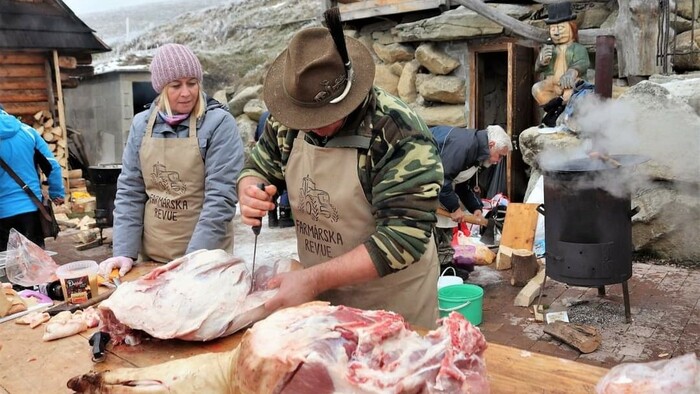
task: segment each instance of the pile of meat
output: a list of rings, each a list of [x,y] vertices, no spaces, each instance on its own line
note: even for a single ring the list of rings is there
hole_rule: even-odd
[[[186,255],[152,271],[138,280],[121,284],[110,297],[99,305],[100,319],[103,325],[100,329],[109,333],[114,343],[137,344],[140,340],[140,334],[144,332],[153,337],[163,339],[175,338],[193,341],[205,341],[229,335],[265,317],[264,303],[274,295],[277,290],[266,290],[267,281],[277,273],[289,271],[294,263],[290,260],[271,263],[260,263],[255,272],[257,287],[251,290],[251,276],[243,260],[234,257],[222,250],[201,250]]]
[[[231,352],[205,354],[140,369],[121,369],[109,372],[92,373],[72,378],[67,387],[79,392],[151,392],[264,393],[326,394],[337,393],[488,393],[489,389],[483,352],[487,348],[483,335],[461,315],[453,313],[439,322],[439,327],[423,336],[411,330],[401,316],[387,311],[366,311],[340,306],[331,306],[322,302],[312,302],[298,307],[281,310],[254,325],[244,336],[239,346]]]

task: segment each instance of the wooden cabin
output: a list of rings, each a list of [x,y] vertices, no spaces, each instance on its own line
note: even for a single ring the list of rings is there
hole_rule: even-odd
[[[82,77],[93,75],[92,54],[112,50],[60,0],[0,0],[0,103],[8,113],[16,116],[39,131],[47,142],[66,174],[68,169],[68,137],[66,127],[63,89],[75,88]]]
[[[106,70],[99,70],[92,76],[81,81],[79,87],[65,91],[66,109],[66,118],[69,125],[82,133],[86,150],[87,159],[91,165],[110,164],[120,162],[134,115],[144,110],[146,105],[151,103],[157,95],[151,84],[151,75],[147,66],[138,67],[133,66]]]

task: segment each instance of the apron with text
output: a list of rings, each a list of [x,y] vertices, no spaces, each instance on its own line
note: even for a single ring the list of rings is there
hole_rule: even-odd
[[[197,223],[203,206],[205,169],[198,143],[195,116],[190,116],[188,138],[153,138],[152,133],[159,108],[155,108],[150,116],[139,153],[147,198],[144,211],[143,242],[142,254],[144,258],[164,262],[168,262],[184,255]],[[233,238],[231,233],[223,249],[230,253]]]
[[[348,252],[366,241],[376,228],[371,206],[366,199],[357,172],[357,149],[318,147],[304,141],[305,132],[299,132],[299,137],[295,142],[288,161],[285,177],[297,233],[298,253],[302,264],[307,267],[319,264]],[[335,305],[343,305],[368,310],[384,309],[399,313],[410,323],[428,328],[434,327],[438,316],[437,303],[437,281],[439,272],[436,249],[433,237],[429,237],[427,248],[421,259],[405,269],[365,283],[331,290],[320,294],[319,299],[328,301]]]

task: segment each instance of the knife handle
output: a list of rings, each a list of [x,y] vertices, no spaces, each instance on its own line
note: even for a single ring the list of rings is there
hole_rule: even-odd
[[[260,220],[260,224],[258,225],[253,226],[252,229],[253,233],[257,236],[260,233],[262,225],[262,217],[258,218]],[[260,190],[265,191],[265,184],[263,183],[258,183],[257,186]]]

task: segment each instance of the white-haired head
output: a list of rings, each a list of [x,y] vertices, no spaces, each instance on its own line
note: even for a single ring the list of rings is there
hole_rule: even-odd
[[[488,139],[489,143],[493,142],[493,148],[498,151],[502,151],[506,148],[509,153],[514,149],[510,138],[503,128],[497,125],[491,125],[487,127]]]

